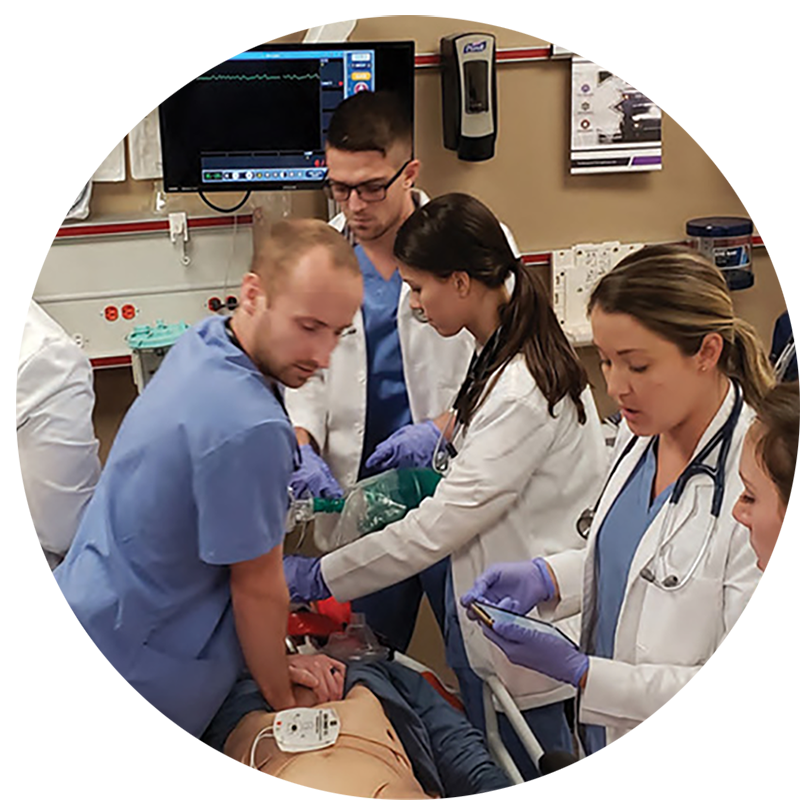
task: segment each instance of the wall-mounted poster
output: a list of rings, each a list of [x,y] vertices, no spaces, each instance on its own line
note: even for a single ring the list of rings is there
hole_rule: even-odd
[[[648,98],[628,83],[590,61],[575,56],[572,61],[572,121],[571,174],[580,174],[660,170],[662,166],[661,110]]]

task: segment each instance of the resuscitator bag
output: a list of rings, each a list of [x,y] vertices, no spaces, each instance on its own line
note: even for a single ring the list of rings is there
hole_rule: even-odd
[[[337,549],[367,534],[375,532],[401,519],[411,510],[417,508],[424,499],[433,495],[441,477],[440,473],[428,468],[391,470],[360,481],[347,493],[343,507],[333,528],[319,535],[315,534],[315,541],[325,552]],[[321,521],[320,517],[315,517],[315,527]]]
[[[322,652],[330,657],[345,663],[368,663],[387,660],[389,656],[389,648],[379,643],[375,635],[366,623],[363,614],[353,612],[351,621],[343,632],[334,632],[329,636],[327,644],[322,648]]]

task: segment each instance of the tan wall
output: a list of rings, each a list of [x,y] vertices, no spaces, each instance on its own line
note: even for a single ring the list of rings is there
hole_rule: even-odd
[[[436,68],[416,71],[416,151],[423,164],[419,183],[432,197],[450,191],[465,191],[480,197],[512,229],[523,252],[551,250],[582,242],[617,240],[628,243],[682,240],[685,221],[693,217],[720,214],[748,215],[745,208],[719,170],[693,140],[669,116],[664,116],[664,168],[661,172],[571,177],[568,172],[569,149],[570,61],[551,61],[498,66],[499,132],[496,157],[484,163],[463,162],[442,147],[440,75]],[[445,34],[478,30],[496,34],[498,48],[545,44],[542,40],[503,28],[433,17],[391,16],[359,20],[350,40],[414,39],[417,52],[437,52],[439,38]],[[755,254],[756,287],[734,295],[737,312],[753,323],[768,343],[774,319],[787,307],[766,249]],[[124,183],[95,185],[91,219],[149,214],[155,206],[156,182],[128,180]],[[277,214],[289,205],[292,214],[324,216],[326,205],[320,192],[297,192],[281,198],[263,192],[254,196],[254,202]],[[193,213],[210,213],[196,195],[171,195],[167,210],[181,209]],[[593,376],[599,405],[604,412],[610,409],[591,351],[581,350]],[[224,193],[209,197],[224,206],[236,201]],[[301,41],[303,30],[276,41]]]
[[[660,172],[625,175],[569,176],[570,72],[569,60],[498,66],[499,132],[496,157],[488,162],[473,164],[463,162],[442,147],[440,77],[436,68],[416,71],[416,151],[423,164],[419,185],[433,196],[458,189],[478,196],[512,229],[523,252],[551,250],[587,241],[657,242],[683,239],[685,221],[693,217],[724,214],[747,215],[745,208],[721,173],[692,139],[668,116],[663,117],[664,169]],[[351,40],[414,39],[418,52],[436,52],[440,36],[457,32],[484,31],[495,33],[499,48],[543,44],[540,40],[510,30],[440,18],[404,16],[359,20]],[[768,343],[774,321],[786,306],[774,269],[764,248],[755,257],[756,287],[734,295],[737,312],[753,323]],[[147,214],[154,208],[156,184],[129,180],[121,184],[98,184],[93,194],[92,219]],[[99,373],[97,420],[105,451],[118,422],[134,395],[126,376]],[[326,208],[321,193],[299,192],[288,198],[293,214],[323,216]],[[595,355],[588,347],[580,351],[589,368],[601,413],[613,408],[603,390]],[[168,210],[209,213],[197,197],[171,196]],[[415,652],[441,665],[432,640],[425,636],[414,644]],[[256,199],[268,210],[281,207],[277,198],[259,194]],[[234,201],[224,194],[210,196],[223,207]],[[302,31],[278,41],[301,41]]]

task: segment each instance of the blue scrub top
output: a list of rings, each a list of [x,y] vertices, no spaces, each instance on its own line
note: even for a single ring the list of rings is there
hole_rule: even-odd
[[[54,575],[81,624],[114,667],[159,710],[190,733],[200,735],[232,686],[243,665],[231,607],[228,564],[254,559],[274,549],[283,539],[295,442],[291,424],[268,382],[243,351],[230,340],[221,317],[208,318],[183,334],[123,421],[94,494],[69,553]]]
[[[361,463],[359,473],[359,480],[375,473],[365,469],[364,463],[374,451],[375,447],[402,426],[411,423],[412,419],[404,377],[401,345],[397,325],[397,316],[402,279],[397,270],[387,282],[378,272],[362,248],[359,244],[355,249],[364,281],[364,298],[362,306],[367,352],[367,371],[368,377],[366,422]]]
[[[606,658],[614,658],[614,644],[618,620],[634,555],[644,534],[670,496],[672,485],[668,486],[651,502],[652,489],[657,467],[656,450],[656,438],[645,451],[604,519],[598,534],[595,551],[595,566],[597,605],[597,617],[593,633],[590,655]],[[588,724],[585,728],[584,743],[588,754],[605,747],[605,728]]]

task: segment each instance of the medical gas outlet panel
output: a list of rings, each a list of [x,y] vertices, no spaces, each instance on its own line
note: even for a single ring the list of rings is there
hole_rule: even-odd
[[[252,255],[252,228],[243,224],[238,229],[226,228],[193,229],[185,242],[172,241],[165,231],[135,235],[102,235],[57,242],[50,248],[34,292],[34,298],[82,347],[89,358],[97,362],[131,357],[128,338],[136,326],[181,323],[193,324],[211,314],[229,314],[236,308],[241,280],[249,268]]]
[[[571,248],[554,251],[551,258],[552,272],[552,294],[554,310],[570,341],[576,345],[589,344],[592,340],[591,328],[587,316],[587,307],[593,287],[601,277],[629,254],[642,248],[643,244],[623,244],[613,241],[596,244],[578,244]]]

